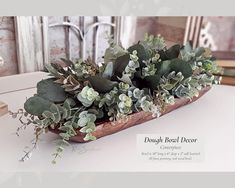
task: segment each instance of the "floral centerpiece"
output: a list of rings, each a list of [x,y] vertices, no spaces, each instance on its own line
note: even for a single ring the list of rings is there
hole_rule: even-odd
[[[126,49],[117,44],[109,37],[109,46],[106,50],[104,56],[104,62],[101,66],[90,60],[78,60],[76,63],[66,59],[62,59],[67,66],[62,66],[58,64],[50,64],[46,65],[46,69],[50,74],[50,78],[40,81],[37,85],[37,93],[25,101],[24,108],[15,113],[11,112],[11,115],[20,119],[22,126],[18,128],[18,131],[31,124],[34,126],[35,134],[35,138],[32,148],[25,152],[22,161],[28,158],[32,151],[36,147],[40,135],[49,131],[57,133],[60,137],[58,141],[53,161],[54,164],[59,157],[70,140],[82,142],[83,141],[89,141],[119,131],[124,127],[117,129],[112,127],[117,127],[122,123],[126,123],[130,122],[133,115],[141,112],[151,114],[151,118],[144,119],[141,115],[138,120],[133,122],[125,128],[152,118],[158,117],[166,112],[169,106],[173,106],[177,99],[186,99],[189,101],[198,96],[203,89],[210,87],[216,80],[213,74],[217,69],[209,49],[200,47],[193,50],[189,43],[184,46],[177,45],[167,48],[164,40],[160,35],[156,36],[146,34],[145,39]],[[106,128],[106,134],[103,130],[105,122],[113,125]],[[107,133],[107,129],[113,130]]]

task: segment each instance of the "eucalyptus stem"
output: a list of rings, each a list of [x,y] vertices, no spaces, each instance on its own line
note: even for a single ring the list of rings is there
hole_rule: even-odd
[[[23,162],[29,159],[30,159],[31,156],[33,151],[37,148],[38,143],[39,139],[39,136],[43,133],[44,129],[45,128],[35,128],[35,138],[31,141],[32,145],[32,147],[27,150],[28,151],[24,150],[25,155],[23,155],[23,156],[19,161]],[[26,148],[28,148],[27,146]]]

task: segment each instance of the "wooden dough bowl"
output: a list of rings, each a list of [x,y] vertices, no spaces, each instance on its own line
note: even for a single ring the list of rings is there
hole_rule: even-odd
[[[115,122],[111,122],[109,121],[97,124],[96,126],[96,130],[92,133],[97,139],[106,136],[120,131],[127,128],[140,124],[153,119],[157,117],[152,117],[152,113],[141,111],[140,112],[134,113],[130,115],[129,115],[127,120],[122,120]],[[192,100],[190,100],[186,98],[177,98],[175,99],[175,103],[172,105],[168,105],[165,111],[160,115],[162,116],[178,108],[191,103],[195,101],[202,96],[208,91],[212,88],[210,87],[205,87],[199,92],[199,96],[198,97],[194,96]],[[77,131],[76,129],[77,135],[75,136],[70,138],[70,141],[72,141],[81,143],[88,142],[83,140],[85,136],[85,134],[80,132],[78,128]],[[57,129],[51,129],[50,127],[50,131],[54,133],[59,134],[61,131]]]

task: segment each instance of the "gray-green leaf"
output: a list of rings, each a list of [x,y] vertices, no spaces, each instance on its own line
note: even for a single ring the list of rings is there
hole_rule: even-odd
[[[52,102],[63,102],[66,98],[66,94],[64,90],[59,83],[55,83],[53,78],[48,78],[50,79],[43,80],[39,82],[38,81],[37,88],[37,94],[41,97]]]
[[[30,97],[24,104],[24,109],[30,114],[38,116],[42,115],[42,114],[44,111],[49,110],[52,103],[49,101],[42,98],[38,96],[32,96],[34,97]]]

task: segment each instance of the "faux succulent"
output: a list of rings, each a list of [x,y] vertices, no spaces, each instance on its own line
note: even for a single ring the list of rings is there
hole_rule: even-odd
[[[159,116],[164,112],[165,106],[174,104],[175,98],[180,98],[184,97],[191,98],[198,95],[199,91],[206,86],[210,86],[217,81],[213,75],[216,70],[214,59],[208,49],[202,48],[193,49],[188,42],[184,47],[177,44],[167,49],[164,39],[159,35],[158,36],[146,35],[144,40],[137,43],[127,49],[117,44],[111,39],[109,41],[110,46],[106,50],[104,56],[104,63],[100,66],[89,60],[79,60],[75,62],[63,59],[66,64],[65,68],[58,64],[50,64],[46,65],[46,69],[50,74],[50,78],[40,81],[37,85],[37,93],[26,101],[24,105],[24,109],[10,115],[14,117],[18,116],[22,124],[21,128],[30,124],[34,124],[36,138],[33,142],[33,148],[26,151],[22,159],[23,161],[28,158],[31,152],[35,147],[41,134],[53,129],[60,130],[60,140],[58,140],[53,162],[54,163],[61,154],[71,137],[75,136],[79,131],[85,135],[84,141],[97,139],[92,134],[96,129],[96,123],[104,121],[115,121],[124,118],[128,118],[128,115],[141,111],[150,112],[154,116]],[[24,117],[26,121],[22,121]]]

